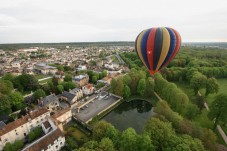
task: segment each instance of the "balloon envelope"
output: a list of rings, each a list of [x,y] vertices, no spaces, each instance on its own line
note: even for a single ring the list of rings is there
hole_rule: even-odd
[[[181,38],[178,32],[175,30],[171,28],[165,27],[159,27],[157,28],[152,28],[144,30],[137,36],[135,44],[135,48],[138,55],[140,59],[143,63],[149,70],[151,75],[157,72],[163,67],[169,64],[169,63],[175,56],[179,50],[181,45]]]

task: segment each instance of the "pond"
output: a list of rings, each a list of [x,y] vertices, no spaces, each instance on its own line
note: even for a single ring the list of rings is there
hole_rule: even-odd
[[[122,131],[128,128],[129,127],[131,127],[135,129],[137,133],[141,133],[144,127],[147,120],[154,114],[152,106],[152,104],[146,101],[138,100],[133,100],[129,102],[124,102],[117,107],[104,117],[103,120],[104,120],[110,123],[114,126],[121,131]]]

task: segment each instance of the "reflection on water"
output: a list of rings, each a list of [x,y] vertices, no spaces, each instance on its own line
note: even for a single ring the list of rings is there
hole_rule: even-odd
[[[153,114],[152,107],[151,103],[144,101],[138,100],[134,100],[129,102],[124,102],[117,107],[106,116],[103,119],[115,126],[115,128],[120,129],[118,130],[122,131],[130,127],[134,128],[138,133],[142,132],[144,126],[146,122]]]

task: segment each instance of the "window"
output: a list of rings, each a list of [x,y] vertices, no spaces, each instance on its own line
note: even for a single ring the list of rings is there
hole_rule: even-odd
[[[55,148],[58,148],[58,145],[56,145]]]
[[[24,136],[26,136],[26,133],[24,133]]]
[[[38,124],[39,123],[38,119],[36,123]]]
[[[6,142],[9,140],[7,139],[3,140]]]
[[[18,133],[15,134],[18,135]]]

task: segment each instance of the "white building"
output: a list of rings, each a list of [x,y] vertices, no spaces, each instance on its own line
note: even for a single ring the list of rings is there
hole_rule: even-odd
[[[65,144],[65,138],[63,133],[62,132],[55,124],[51,119],[49,119],[42,124],[42,129],[45,134],[45,135],[38,139],[33,142],[21,150],[23,151],[60,151],[61,149]]]
[[[84,86],[83,85],[82,90],[85,95],[89,95],[94,93],[95,89],[95,86],[94,88],[92,84],[88,84]]]
[[[39,71],[41,73],[46,75],[47,74],[53,74],[53,75],[59,70],[57,68],[52,66],[48,66],[47,64],[43,63],[37,63],[39,64],[35,64],[35,70]]]
[[[87,67],[84,65],[80,65],[75,69],[79,71],[82,70],[87,70]]]
[[[0,150],[4,150],[3,149],[6,143],[14,143],[15,140],[19,140],[25,138],[32,129],[38,126],[41,126],[42,123],[45,122],[50,115],[50,113],[47,109],[43,108],[36,111],[32,112],[29,113],[29,114],[6,125],[1,129],[0,130]]]
[[[12,62],[11,65],[13,68],[20,68],[21,66],[19,61],[14,61],[16,62]]]
[[[72,115],[71,108],[67,107],[69,108],[66,108],[55,113],[52,117],[56,119],[58,121],[63,125],[64,125],[71,121],[72,119]]]

